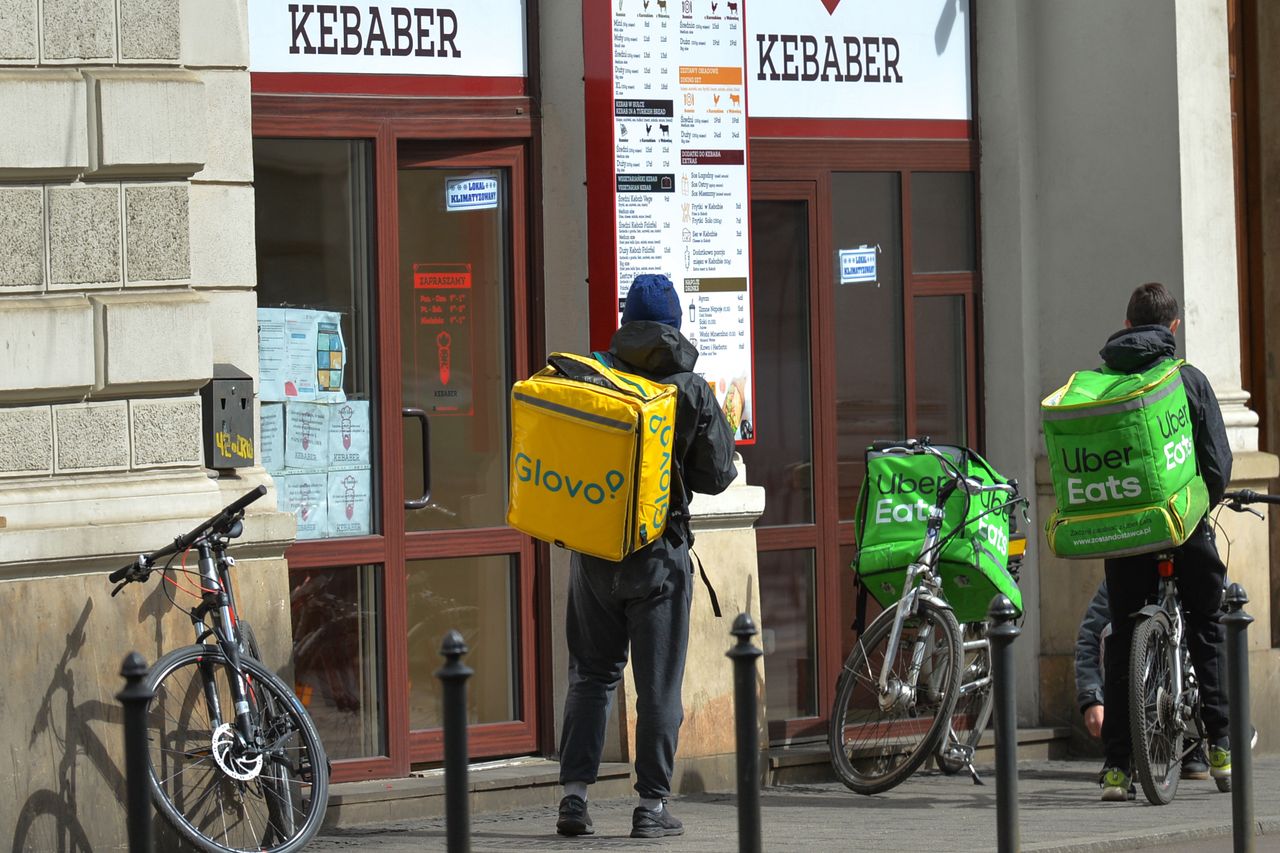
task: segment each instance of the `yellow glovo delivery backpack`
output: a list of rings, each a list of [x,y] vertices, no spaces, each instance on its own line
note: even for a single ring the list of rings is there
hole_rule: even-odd
[[[556,352],[548,358],[548,366],[526,380],[515,383],[512,390],[512,433],[507,524],[533,537],[606,560],[617,561],[661,536],[667,524],[672,480],[677,388],[609,367],[598,354],[594,358]]]

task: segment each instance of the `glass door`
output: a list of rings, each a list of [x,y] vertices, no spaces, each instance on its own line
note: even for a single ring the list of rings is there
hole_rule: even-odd
[[[523,147],[461,149],[400,142],[396,175],[397,249],[396,291],[401,438],[398,471],[403,487],[408,726],[413,761],[437,760],[440,756],[440,642],[448,630],[460,631],[469,649],[466,662],[476,672],[468,684],[469,719],[475,728],[473,756],[534,749],[533,612],[533,550],[525,538],[505,527],[509,425],[508,394],[515,377],[527,371]]]

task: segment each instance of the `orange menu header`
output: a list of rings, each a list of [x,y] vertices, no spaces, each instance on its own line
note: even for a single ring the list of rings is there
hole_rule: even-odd
[[[679,71],[680,85],[741,85],[743,77],[742,67],[689,66],[680,66]]]

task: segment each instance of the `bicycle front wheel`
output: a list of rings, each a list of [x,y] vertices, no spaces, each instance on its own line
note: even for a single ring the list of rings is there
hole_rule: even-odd
[[[835,773],[848,788],[865,795],[890,790],[911,775],[934,750],[947,727],[959,695],[962,655],[959,626],[951,610],[921,599],[916,615],[906,617],[898,644],[890,649],[890,639],[897,611],[892,607],[879,615],[858,640],[845,663],[838,682],[829,731],[829,746]],[[884,689],[879,685],[884,662],[889,664]]]
[[[990,720],[994,702],[991,675],[990,645],[987,640],[985,623],[978,622],[962,625],[962,638],[965,644],[960,692],[945,738],[940,742],[935,759],[938,769],[947,775],[954,775],[966,767],[971,761]]]
[[[1135,773],[1149,802],[1156,805],[1168,804],[1174,798],[1180,777],[1183,733],[1184,729],[1180,713],[1181,697],[1174,691],[1173,656],[1178,653],[1168,619],[1162,612],[1136,623],[1133,633],[1129,677],[1129,720]]]
[[[302,849],[319,830],[327,805],[329,764],[314,725],[285,683],[256,659],[246,656],[240,658],[247,685],[253,736],[246,741],[236,727],[231,685],[237,674],[219,647],[199,644],[175,650],[157,661],[146,682],[155,695],[148,708],[149,757],[153,798],[157,808],[184,838],[202,850],[223,853],[262,851],[289,853]]]

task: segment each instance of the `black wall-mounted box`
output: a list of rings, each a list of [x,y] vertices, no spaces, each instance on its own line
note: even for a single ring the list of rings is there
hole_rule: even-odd
[[[229,469],[253,466],[255,459],[254,434],[254,398],[252,377],[230,364],[214,364],[213,379],[201,389],[205,465],[212,469]]]

